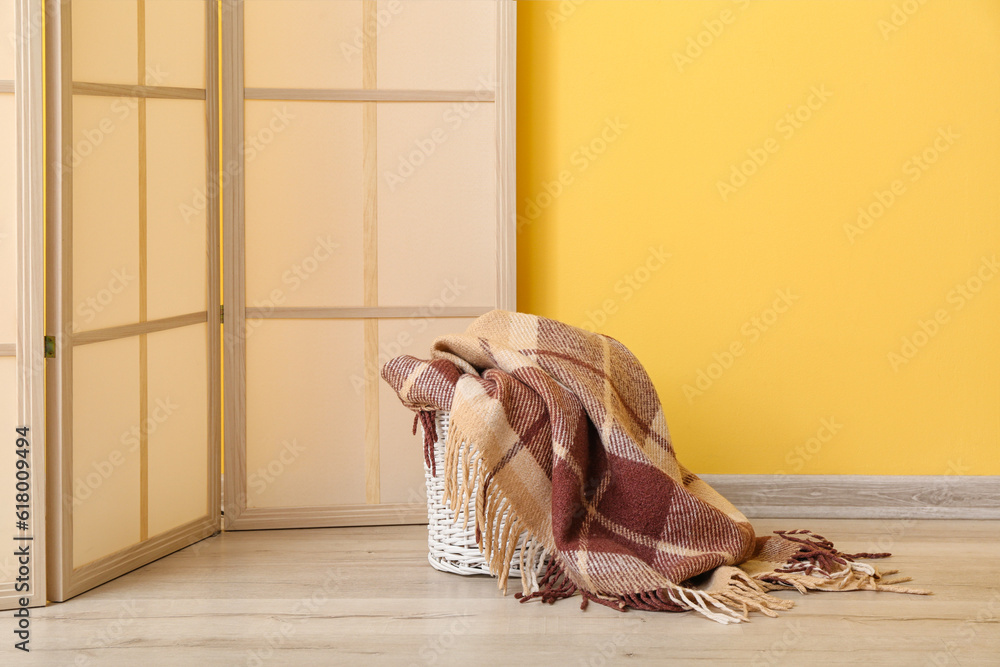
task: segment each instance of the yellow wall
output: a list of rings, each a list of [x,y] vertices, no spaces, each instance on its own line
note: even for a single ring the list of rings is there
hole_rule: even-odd
[[[907,474],[1000,474],[1000,192],[1000,3],[995,0],[783,1],[699,1],[568,0],[519,2],[518,131],[518,308],[610,334],[629,346],[649,370],[661,397],[679,456],[686,465],[702,473]],[[745,164],[745,183],[731,174],[754,155],[762,165]],[[878,214],[882,214],[858,224],[859,206]]]

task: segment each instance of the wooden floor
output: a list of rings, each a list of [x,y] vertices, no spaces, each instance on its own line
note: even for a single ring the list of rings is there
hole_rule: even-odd
[[[500,596],[491,578],[456,576],[435,571],[427,564],[424,526],[236,532],[213,537],[69,601],[33,611],[31,655],[11,650],[9,640],[0,652],[2,665],[130,666],[287,665],[580,665],[644,664],[773,665],[1000,665],[1000,521],[757,520],[759,534],[775,529],[807,527],[830,538],[845,551],[889,550],[899,554],[887,562],[916,578],[912,585],[934,590],[933,597],[864,592],[799,594],[782,592],[799,604],[774,620],[755,614],[751,623],[723,626],[691,613],[616,612],[594,604],[584,613],[574,599],[550,605],[524,604]]]

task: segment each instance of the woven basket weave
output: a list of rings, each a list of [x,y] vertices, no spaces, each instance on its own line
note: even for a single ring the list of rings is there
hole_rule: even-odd
[[[490,574],[488,566],[476,542],[475,535],[475,486],[467,506],[469,520],[463,530],[462,520],[455,521],[455,512],[444,504],[442,498],[444,490],[444,448],[449,422],[449,412],[437,411],[436,416],[437,437],[434,446],[434,457],[437,476],[432,475],[430,468],[425,465],[425,476],[427,493],[429,562],[434,569],[464,575]],[[510,578],[520,578],[520,554],[524,542],[523,537],[519,542],[511,563]],[[458,475],[462,476],[461,466]]]

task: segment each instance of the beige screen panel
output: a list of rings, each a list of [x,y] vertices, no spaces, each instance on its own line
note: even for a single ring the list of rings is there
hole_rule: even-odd
[[[209,512],[206,489],[210,488],[207,465],[208,435],[207,352],[207,327],[203,324],[148,335],[148,534],[153,536],[204,516]]]
[[[496,25],[497,3],[492,0],[379,0],[379,19],[383,23],[378,32],[378,87],[384,89],[437,90],[474,90],[493,91],[496,86]]]
[[[17,273],[18,267],[16,230],[17,192],[16,166],[17,162],[16,117],[15,96],[11,93],[0,93],[0,208],[0,344],[13,344],[17,337]],[[0,357],[0,433],[7,434],[12,443],[16,435],[14,430],[18,425],[18,382],[16,358],[12,356]],[[0,456],[0,465],[11,471],[8,483],[0,485],[0,507],[13,508],[15,504],[14,471],[15,460],[14,447],[10,445]],[[0,47],[0,79],[13,80],[15,68],[15,50],[12,40],[4,38]],[[15,35],[15,3],[11,0],[4,0],[0,6],[0,36]],[[7,554],[0,552],[0,587],[13,582],[17,575],[17,564],[10,549]]]
[[[14,474],[16,457],[13,445],[16,435],[13,429],[19,425],[17,416],[18,404],[16,360],[12,357],[0,357],[0,428],[2,433],[10,439],[11,446],[5,447],[0,455],[0,464],[9,472],[7,484],[0,484],[0,507],[14,508],[15,502]],[[0,552],[0,585],[14,581],[17,575],[17,564],[10,554],[12,550],[6,549]]]
[[[414,436],[412,430],[414,413],[402,405],[396,394],[388,384],[379,379],[380,488],[380,500],[384,503],[424,503],[426,498],[423,462],[423,440],[420,428]],[[405,319],[384,319],[378,322],[379,344],[379,367],[392,358],[401,354],[407,354],[424,359],[428,358],[431,344],[438,336],[463,332],[473,320],[469,318],[453,318],[439,319],[417,316]]]
[[[352,378],[363,377],[363,323],[356,320],[329,321],[319,320],[267,320],[248,323],[247,354],[247,426],[247,508],[351,504],[365,503],[364,460],[363,396],[352,387]]]
[[[249,307],[288,306],[363,306],[363,254],[362,105],[349,103],[287,102],[246,102],[246,132],[248,151],[246,157],[246,300]]]
[[[281,88],[341,88],[356,89],[362,87],[362,0],[244,0],[244,23],[245,83],[246,87]]]
[[[205,102],[195,100],[152,100],[147,100],[147,276],[148,320],[206,310],[207,293],[206,208],[206,135]]]
[[[75,96],[73,100],[74,150],[72,159],[73,175],[73,330],[90,330],[136,322],[139,316],[139,261],[138,144],[137,101],[133,98]]]
[[[16,340],[17,322],[16,306],[17,258],[16,218],[17,210],[16,144],[15,101],[14,94],[0,94],[0,285],[4,286],[0,291],[0,343],[12,343]]]
[[[46,238],[63,240],[46,246],[46,334],[73,331],[48,362],[46,455],[57,497],[78,497],[49,506],[46,516],[52,559],[47,578],[49,599],[61,602],[218,531],[221,400],[219,347],[214,325],[219,318],[219,57],[217,0],[58,0],[45,3],[46,115]],[[175,414],[164,424],[158,423],[168,392],[203,406],[202,415]],[[180,478],[166,450],[190,453],[187,447],[200,449],[201,456],[187,462],[186,475]],[[199,485],[202,510],[196,517],[187,482]],[[175,342],[200,330],[201,345]],[[176,483],[177,499],[166,496],[169,477]],[[201,374],[197,386],[186,374]]]
[[[152,85],[205,88],[205,29],[206,7],[205,0],[145,0],[145,17],[146,85]]]
[[[366,0],[362,2],[249,0],[229,3],[230,31],[224,31],[223,73],[238,84],[223,90],[223,115],[245,124],[224,140],[224,160],[244,167],[228,192],[223,212],[226,239],[226,362],[227,404],[226,455],[237,474],[227,475],[226,526],[235,529],[378,524],[419,520],[423,486],[419,439],[407,435],[412,418],[377,378],[380,352],[403,335],[409,348],[425,347],[438,331],[464,327],[468,316],[498,306],[513,307],[513,89],[514,3],[489,0]],[[418,318],[434,313],[416,337],[408,332],[410,311]],[[337,11],[344,15],[340,34],[328,23]],[[323,440],[318,454],[302,443]]]
[[[0,5],[0,53],[0,80],[12,81],[15,77],[16,40],[7,37],[17,35],[14,0],[4,0]]]
[[[378,293],[380,306],[425,306],[440,301],[449,306],[479,306],[493,303],[496,297],[496,142],[493,104],[479,104],[464,119],[457,115],[455,103],[380,104],[378,110]]]
[[[73,81],[84,82],[127,84],[138,84],[137,0],[72,0],[72,27],[73,31],[72,52]]]
[[[73,353],[73,524],[73,566],[76,567],[134,544],[140,540],[140,440],[139,341],[137,337],[77,347]]]

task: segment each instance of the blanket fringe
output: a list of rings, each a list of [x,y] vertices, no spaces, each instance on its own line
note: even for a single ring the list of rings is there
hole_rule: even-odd
[[[865,553],[849,554],[837,550],[829,540],[808,530],[773,531],[787,541],[801,545],[799,549],[789,557],[783,567],[772,571],[757,574],[753,578],[767,590],[794,588],[804,595],[809,590],[829,591],[870,590],[925,595],[932,594],[925,590],[899,586],[898,584],[910,581],[912,577],[896,577],[888,580],[887,576],[898,573],[897,569],[881,571],[869,564],[856,562],[858,558],[875,559],[890,557],[890,553]]]
[[[928,592],[897,585],[910,580],[905,577],[885,578],[896,570],[881,572],[869,564],[856,562],[857,558],[885,558],[887,553],[843,553],[824,537],[806,530],[774,531],[783,539],[799,546],[781,568],[750,576],[736,567],[719,567],[707,589],[685,587],[667,582],[662,588],[621,595],[605,595],[580,589],[560,565],[556,556],[516,515],[510,502],[488,472],[469,438],[453,421],[445,445],[444,500],[455,512],[464,529],[468,526],[470,505],[475,508],[474,522],[477,544],[500,588],[506,595],[511,564],[519,546],[522,591],[515,596],[522,602],[538,599],[550,604],[578,593],[582,595],[581,609],[591,601],[618,610],[694,611],[716,622],[726,624],[747,621],[749,612],[755,610],[772,617],[792,606],[793,602],[768,595],[768,591],[795,589],[804,594],[808,590],[870,590],[922,594]]]
[[[497,577],[499,588],[506,594],[511,565],[519,547],[522,591],[514,596],[522,602],[537,600],[550,604],[578,593],[582,596],[581,609],[585,609],[590,601],[621,611],[632,609],[655,611],[694,611],[718,623],[727,624],[748,621],[750,611],[758,611],[770,617],[793,606],[794,602],[769,595],[769,591],[795,589],[804,594],[809,590],[870,590],[929,595],[928,591],[898,586],[911,579],[907,577],[886,578],[898,570],[880,571],[871,565],[855,561],[860,558],[886,558],[888,553],[845,553],[837,550],[829,540],[808,530],[774,531],[781,538],[799,546],[782,567],[750,576],[738,567],[722,566],[714,572],[706,588],[691,588],[667,582],[662,588],[621,595],[596,593],[580,589],[561,566],[553,548],[545,545],[515,514],[510,502],[488,472],[469,438],[452,422],[445,445],[444,500],[455,511],[456,523],[461,518],[463,529],[468,526],[470,505],[474,502],[476,540],[492,574]]]
[[[801,545],[798,551],[789,558],[785,567],[778,572],[792,572],[803,571],[807,574],[811,574],[815,569],[824,574],[840,569],[837,565],[844,566],[860,558],[871,559],[887,558],[891,556],[889,552],[848,554],[841,552],[834,547],[833,543],[822,536],[805,529],[788,531],[773,531],[786,541]],[[870,566],[865,566],[873,570]],[[796,537],[800,535],[805,537]]]
[[[498,580],[498,587],[506,594],[509,574],[517,546],[521,547],[519,563],[522,574],[522,591],[514,596],[522,602],[537,600],[550,604],[578,593],[582,595],[581,608],[585,609],[590,601],[621,611],[628,609],[667,611],[694,611],[714,621],[725,624],[747,621],[751,609],[776,617],[776,611],[790,608],[794,603],[768,595],[762,586],[737,568],[719,567],[712,579],[713,585],[706,590],[681,586],[666,582],[663,588],[621,595],[590,592],[579,588],[560,564],[555,553],[516,516],[508,499],[493,481],[471,443],[471,439],[452,420],[445,445],[444,500],[456,513],[456,523],[461,516],[463,528],[468,525],[470,500],[474,500],[476,540],[491,572]]]
[[[829,575],[817,575],[793,573],[770,573],[757,576],[756,580],[770,591],[790,588],[794,588],[802,594],[806,594],[808,590],[825,591],[839,591],[866,590],[923,595],[931,595],[930,591],[897,585],[913,579],[909,577],[885,579],[885,574],[875,570],[873,574],[861,569],[855,563],[851,565]]]
[[[579,590],[574,583],[559,564],[557,558],[553,557],[548,561],[545,571],[538,580],[538,590],[526,594],[522,592],[514,595],[522,603],[539,598],[543,603],[552,604],[558,600],[570,597]]]
[[[759,611],[770,617],[777,617],[776,611],[789,609],[795,604],[789,600],[783,600],[767,594],[762,587],[736,568],[723,566],[713,578],[711,587],[706,590],[675,585],[668,582],[664,587],[653,590],[621,595],[596,594],[578,588],[567,575],[556,559],[552,558],[539,582],[539,590],[530,594],[516,594],[521,603],[536,599],[550,604],[580,592],[582,597],[581,609],[586,609],[590,601],[621,611],[632,609],[651,611],[694,611],[720,624],[729,624],[748,621],[750,610]]]
[[[527,595],[540,590],[540,578],[543,574],[551,554],[541,541],[525,538],[521,545],[519,567],[521,572],[522,590],[522,595]]]
[[[497,577],[499,587],[506,595],[509,576],[514,557],[520,547],[519,561],[523,593],[530,594],[538,591],[542,585],[539,578],[551,555],[543,540],[532,532],[516,515],[511,504],[498,485],[494,484],[471,440],[455,422],[450,423],[445,446],[445,460],[443,501],[455,512],[456,522],[462,521],[463,530],[468,526],[470,505],[475,509],[474,525],[477,543],[492,574]]]
[[[423,435],[423,447],[424,461],[426,466],[431,469],[432,476],[436,476],[436,461],[434,455],[434,446],[437,440],[437,428],[435,420],[436,414],[435,410],[420,410],[415,413],[412,429],[412,433],[416,435],[418,424],[422,427]]]
[[[442,498],[444,503],[450,506],[455,513],[456,523],[461,517],[463,530],[468,526],[469,516],[469,504],[473,490],[472,471],[479,473],[478,457],[475,453],[470,439],[453,422],[449,427],[445,445],[444,462],[444,489]]]

